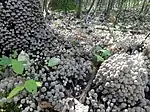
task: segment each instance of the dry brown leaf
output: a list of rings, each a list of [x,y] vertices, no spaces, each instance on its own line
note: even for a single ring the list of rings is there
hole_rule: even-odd
[[[52,104],[46,101],[40,101],[42,102],[38,102],[40,103],[38,104],[41,109],[53,108],[53,106],[51,105]]]

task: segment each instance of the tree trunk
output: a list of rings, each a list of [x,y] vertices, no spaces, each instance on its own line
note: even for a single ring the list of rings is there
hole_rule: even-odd
[[[90,6],[90,7],[87,12],[88,14],[90,12],[96,0],[93,0],[91,5]]]
[[[77,7],[76,17],[79,18],[80,18],[82,5],[82,0],[78,0]]]
[[[140,11],[141,14],[142,12],[143,11],[145,6],[146,0],[144,0],[143,3],[142,7]]]

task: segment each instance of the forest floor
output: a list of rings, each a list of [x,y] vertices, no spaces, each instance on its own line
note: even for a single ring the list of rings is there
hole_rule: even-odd
[[[87,16],[83,14],[80,19],[77,19],[73,13],[64,14],[60,12],[56,12],[52,11],[53,12],[49,12],[49,13],[45,19],[46,20],[46,24],[52,33],[53,33],[59,38],[63,38],[68,41],[73,45],[81,45],[82,48],[89,53],[93,47],[98,46],[104,45],[107,48],[113,51],[118,57],[112,56],[112,59],[117,66],[118,63],[120,63],[117,59],[121,58],[119,56],[123,56],[125,57],[127,56],[123,54],[127,51],[128,51],[128,48],[132,47],[133,49],[139,45],[143,42],[146,43],[150,43],[150,37],[149,39],[150,31],[150,16],[149,14],[145,15],[139,15],[137,14],[133,11],[127,12],[118,18],[117,22],[114,27],[114,24],[112,18],[108,18],[110,19],[106,21],[103,15],[98,15],[94,17],[90,16],[86,17]],[[99,75],[98,69],[102,70],[98,65],[97,71],[96,71],[93,76]],[[97,88],[91,87],[88,94],[94,89],[97,90]],[[89,80],[85,83],[88,85],[89,81],[91,81],[91,85],[94,78],[94,77],[91,79],[93,80]],[[122,50],[126,51],[121,54],[121,55],[118,53],[121,49]],[[67,66],[68,62],[69,58],[64,61]],[[131,57],[127,55],[128,60],[130,61]],[[68,65],[69,67],[73,65],[73,67],[76,65],[68,63],[71,65]],[[86,88],[84,90],[79,91],[79,93],[83,93]],[[110,72],[112,72],[112,65],[110,68]],[[105,70],[105,66],[102,66],[103,70],[104,70]],[[79,94],[79,97],[83,95],[85,94]],[[90,108],[92,107],[93,109],[94,105],[94,103]],[[109,59],[111,65],[113,62],[111,64],[111,59]],[[80,103],[86,104],[87,103],[83,102]],[[108,61],[106,61],[105,63],[106,65]],[[80,70],[82,70],[82,65]],[[94,82],[96,86],[97,83]],[[116,70],[117,68],[118,67],[114,68]],[[124,61],[123,59],[120,61]],[[106,83],[104,80],[104,84]],[[98,101],[100,101],[100,97]],[[105,74],[108,75],[109,77],[109,74]],[[63,65],[62,68],[64,67],[65,68]],[[133,60],[134,62],[134,57]],[[106,90],[107,92],[107,87]]]
[[[132,12],[126,12],[126,15],[121,18],[119,18],[114,28],[113,21],[110,17],[110,19],[106,21],[102,14],[94,17],[88,17],[87,19],[86,15],[82,15],[80,20],[74,17],[76,16],[72,13],[64,14],[60,12],[50,12],[50,16],[49,14],[46,19],[49,27],[57,34],[72,42],[73,41],[75,41],[81,44],[85,47],[86,50],[88,50],[97,45],[103,44],[104,45],[108,46],[114,44],[115,44],[119,45],[118,47],[126,47],[131,45],[128,45],[124,45],[125,40],[126,41],[126,44],[129,44],[127,41],[134,38],[135,40],[139,40],[140,43],[146,36],[149,33],[150,29],[150,15],[141,16],[141,17],[137,14],[131,11]],[[121,45],[118,44],[123,44]]]

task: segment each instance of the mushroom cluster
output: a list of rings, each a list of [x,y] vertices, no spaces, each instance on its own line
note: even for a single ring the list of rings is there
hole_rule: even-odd
[[[23,76],[21,77],[16,74],[8,67],[4,73],[0,71],[0,102],[9,103],[12,101],[17,104],[21,112],[36,112],[49,111],[53,109],[61,112],[64,107],[69,108],[69,103],[75,98],[74,104],[78,104],[78,110],[85,110],[80,108],[86,107],[91,112],[150,112],[150,101],[148,97],[147,97],[150,92],[149,89],[149,79],[150,75],[149,70],[147,66],[149,66],[149,61],[147,57],[142,54],[144,53],[138,53],[130,55],[126,53],[117,53],[112,56],[103,62],[96,73],[97,74],[93,74],[94,69],[93,64],[90,59],[91,55],[88,51],[84,49],[84,46],[79,43],[75,45],[67,40],[63,37],[56,33],[51,29],[47,25],[42,13],[40,4],[39,0],[1,0],[0,3],[0,56],[4,55],[8,57],[15,51],[19,54],[20,52],[24,52],[28,54],[28,63],[23,72]],[[37,93],[32,95],[28,93],[25,89],[12,99],[6,99],[5,96],[1,96],[1,93],[4,94],[9,92],[18,85],[23,83],[25,79],[33,79],[36,81],[42,82],[42,86],[38,88]],[[87,91],[88,95],[84,95],[86,100],[82,102],[85,105],[81,105],[78,101],[83,94],[87,85],[91,88]],[[53,67],[48,65],[51,58],[55,58],[59,59],[59,63]],[[96,75],[92,83],[92,86],[88,83],[92,75]],[[73,111],[73,105],[70,109]],[[128,45],[124,47],[128,48]],[[67,105],[64,104],[67,102]]]
[[[37,81],[41,81],[43,83],[41,88],[39,88],[37,94],[34,95],[28,94],[25,89],[21,94],[13,98],[16,104],[20,104],[19,107],[22,112],[35,111],[39,111],[41,103],[37,104],[40,102],[46,102],[50,104],[55,110],[59,110],[62,108],[61,101],[64,97],[72,96],[74,93],[73,89],[79,88],[84,89],[89,79],[89,75],[92,73],[91,61],[88,60],[89,54],[85,53],[81,45],[73,47],[71,43],[55,34],[51,31],[50,31],[46,25],[40,9],[40,2],[37,0],[8,0],[4,1],[0,1],[0,14],[1,12],[0,19],[0,55],[11,56],[14,50],[19,53],[23,50],[25,52],[29,55],[30,60],[29,61],[29,65],[24,71],[24,77],[27,79],[33,79]],[[3,78],[0,82],[0,92],[4,92],[9,91],[13,88],[17,86],[17,84],[13,84],[19,78],[11,75]],[[54,57],[59,58],[60,62],[58,66],[52,67],[48,66],[48,61]],[[80,94],[78,90],[75,94]],[[41,110],[46,108],[42,106]],[[11,88],[10,87],[10,82],[12,83]],[[69,90],[70,94],[67,94]],[[12,78],[12,77],[16,77],[17,78]]]
[[[146,57],[141,53],[134,55],[129,55],[126,53],[122,53],[120,54],[115,54],[112,56],[101,65],[98,71],[94,80],[93,81],[94,86],[92,87],[94,88],[89,91],[88,96],[86,102],[87,104],[91,105],[91,110],[90,112],[101,112],[148,112],[150,108],[150,104],[149,106],[150,101],[146,98],[145,93],[145,89],[147,89],[148,75],[147,63],[145,61]]]

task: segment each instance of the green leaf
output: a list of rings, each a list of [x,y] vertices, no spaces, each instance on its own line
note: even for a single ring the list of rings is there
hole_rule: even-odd
[[[24,85],[19,85],[17,86],[12,90],[7,98],[8,99],[12,98],[13,97],[18,94],[18,93],[24,89]]]
[[[12,67],[14,72],[18,74],[22,74],[24,69],[24,67],[22,63],[23,62],[18,61],[13,59],[12,62]]]
[[[100,56],[104,57],[112,55],[111,54],[109,50],[101,49],[103,50],[99,50],[102,52],[102,55]]]
[[[29,62],[30,60],[29,55],[22,50],[18,56],[18,61],[20,61],[24,64],[30,63]]]
[[[35,81],[35,80],[30,79],[32,80],[27,80],[25,83],[25,87],[27,91],[33,94],[37,92],[37,85]]]
[[[100,46],[98,46],[94,48],[96,49],[94,50],[98,51],[102,49],[102,47]]]
[[[103,47],[98,46],[94,47],[92,51],[97,51],[95,52],[102,50],[102,48]]]
[[[59,64],[60,60],[61,59],[57,58],[54,57],[50,59],[48,65],[48,66],[53,67]]]
[[[104,60],[105,59],[101,56],[96,54],[95,55],[97,59],[97,62],[103,62]]]
[[[40,82],[36,82],[37,86],[40,87],[42,86],[42,83]]]
[[[7,65],[11,64],[11,59],[5,56],[1,56],[3,57],[0,59],[0,65],[5,66],[9,66]]]

